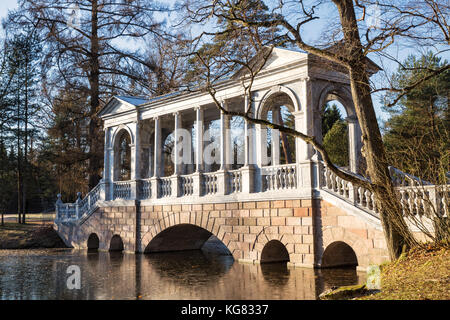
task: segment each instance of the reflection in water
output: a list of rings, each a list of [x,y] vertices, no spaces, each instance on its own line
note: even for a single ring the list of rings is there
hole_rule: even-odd
[[[166,281],[170,281],[177,285],[186,286],[190,286],[194,284],[203,285],[207,283],[216,281],[228,271],[232,265],[234,261],[232,256],[220,256],[209,254],[205,254],[200,250],[193,250],[191,251],[144,254],[144,266],[154,269],[159,276]]]
[[[44,250],[0,250],[0,299],[182,299],[315,299],[322,291],[333,286],[356,284],[365,281],[365,275],[349,269],[335,269],[317,270],[300,268],[288,269],[285,264],[271,264],[253,265],[234,262],[231,256],[217,256],[197,251],[145,254],[129,254],[117,252],[90,252],[67,249],[46,249]],[[81,270],[81,290],[69,290],[66,285],[69,275],[66,271],[70,265],[78,265]]]
[[[275,286],[284,286],[288,283],[290,275],[290,271],[287,266],[287,263],[262,263],[260,266],[264,280],[270,285]]]

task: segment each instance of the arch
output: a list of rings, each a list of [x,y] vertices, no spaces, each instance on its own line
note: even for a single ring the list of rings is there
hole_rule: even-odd
[[[292,103],[292,108],[291,112],[297,112],[301,110],[296,94],[289,88],[281,85],[272,88],[266,92],[263,96],[256,109],[256,114],[257,118],[261,119],[265,117],[265,112],[267,112],[267,106],[272,99],[283,94],[287,95],[290,99]]]
[[[119,235],[114,235],[111,239],[110,244],[109,251],[123,251],[124,247],[122,239]]]
[[[273,123],[288,127],[295,129],[295,112],[299,111],[299,108],[296,96],[290,89],[282,86],[278,86],[269,90],[264,96],[259,105],[256,116],[260,119],[266,119]],[[266,152],[267,160],[271,159],[271,166],[275,165],[296,163],[296,138],[269,127],[262,126],[261,128],[264,132],[262,135],[262,147]]]
[[[87,246],[88,250],[98,250],[99,248],[100,241],[98,235],[95,233],[91,233],[88,238],[87,242]]]
[[[324,253],[326,249],[334,242],[343,242],[352,248],[355,254],[359,266],[368,266],[368,244],[369,240],[361,239],[356,233],[347,230],[341,227],[334,227],[323,230],[322,239],[322,243],[321,248],[318,252],[318,258],[317,265],[321,268]]]
[[[278,240],[270,240],[264,247],[261,253],[261,257],[260,261],[261,263],[284,262],[289,262],[289,254],[286,248],[283,243]]]
[[[215,236],[212,232],[194,224],[186,223],[182,223],[169,226],[149,239],[148,244],[145,246],[144,253],[163,252],[169,252],[191,250],[200,250],[210,238],[214,238],[215,242],[221,241],[220,255],[224,255],[224,250],[231,255],[231,252],[226,245],[222,241],[222,240]],[[217,242],[212,245],[217,247]],[[207,251],[212,252],[209,247]]]
[[[128,126],[124,124],[120,124],[120,125],[116,127],[111,136],[111,147],[114,147],[115,144],[118,136],[121,131],[124,130],[129,134],[131,142],[131,144],[135,144],[135,138],[132,132],[132,131]]]
[[[127,180],[131,180],[131,153],[132,135],[128,131],[124,129],[120,129],[115,136],[113,148],[114,152],[114,181]]]
[[[329,101],[336,100],[340,102],[344,107],[348,117],[356,117],[355,111],[351,94],[350,90],[345,86],[339,86],[335,84],[329,84],[322,90],[318,100],[318,104],[316,106],[316,110],[321,110],[322,106],[324,105]]]
[[[346,243],[342,241],[336,241],[328,245],[325,250],[322,256],[322,261],[321,268],[344,267],[356,267],[358,264],[358,262],[355,251]]]
[[[316,105],[315,104],[314,121],[314,132],[319,141],[322,141],[323,137],[322,132],[322,107],[328,102],[335,100],[341,104],[345,110],[347,116],[344,120],[347,125],[348,147],[348,164],[350,171],[358,173],[361,162],[361,149],[362,145],[361,138],[361,130],[358,123],[351,93],[348,85],[341,85],[333,83],[326,86],[322,90]]]

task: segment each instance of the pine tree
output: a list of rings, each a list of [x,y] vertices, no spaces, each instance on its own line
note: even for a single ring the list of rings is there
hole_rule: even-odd
[[[385,123],[384,141],[390,162],[401,170],[422,178],[437,184],[447,183],[445,174],[449,171],[450,144],[449,139],[450,117],[449,107],[450,71],[448,70],[438,76],[422,83],[406,94],[394,108],[386,108],[392,117]],[[429,53],[418,58],[412,55],[407,58],[403,65],[392,77],[392,81],[397,88],[405,88],[415,83],[428,74],[430,68],[439,68],[449,63]],[[391,95],[386,97],[389,100],[396,97]]]

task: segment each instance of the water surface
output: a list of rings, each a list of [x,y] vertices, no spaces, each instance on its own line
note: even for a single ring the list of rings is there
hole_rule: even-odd
[[[334,286],[359,284],[365,282],[365,273],[357,272],[353,269],[334,269],[316,270],[304,268],[288,268],[284,265],[277,264],[255,265],[237,263],[231,256],[207,254],[201,251],[191,251],[151,254],[136,254],[97,252],[89,252],[71,249],[37,249],[33,250],[0,250],[0,299],[237,299],[263,299],[267,300],[280,299],[316,299],[321,292]],[[81,289],[67,289],[67,280],[69,276],[66,269],[73,264],[79,266],[81,273]]]

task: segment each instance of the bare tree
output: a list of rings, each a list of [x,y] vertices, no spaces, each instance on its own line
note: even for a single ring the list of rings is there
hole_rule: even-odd
[[[160,24],[155,21],[153,14],[164,9],[155,3],[140,0],[131,2],[123,1],[91,0],[93,1],[51,0],[36,1],[32,0],[21,0],[17,11],[9,15],[8,23],[20,29],[22,24],[32,24],[38,31],[45,46],[44,66],[46,70],[43,80],[52,91],[46,93],[52,98],[62,90],[69,88],[90,97],[88,113],[84,116],[88,119],[89,187],[94,187],[100,178],[103,156],[103,142],[100,119],[96,116],[106,98],[112,94],[125,93],[130,86],[136,94],[136,84],[138,84],[142,93],[149,93],[147,80],[139,71],[139,67],[144,66],[153,72],[158,68],[150,61],[142,58],[141,51],[132,48],[133,41],[139,41],[144,37],[157,36]]]

